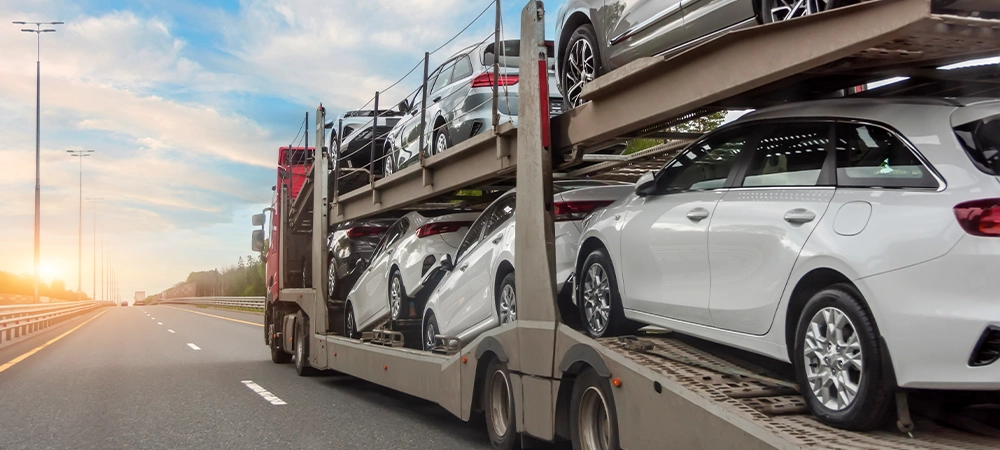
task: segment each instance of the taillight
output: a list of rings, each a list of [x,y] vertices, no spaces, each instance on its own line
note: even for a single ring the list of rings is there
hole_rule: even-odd
[[[376,236],[381,234],[385,232],[388,228],[382,227],[361,226],[363,227],[356,227],[350,228],[347,232],[348,238],[355,239],[372,236]]]
[[[565,221],[580,220],[584,218],[595,210],[606,206],[614,202],[612,201],[571,201],[569,202],[560,202],[553,205],[555,221]]]
[[[487,87],[492,87],[494,80],[492,72],[486,72],[473,79],[472,84],[472,88]],[[509,86],[517,84],[519,79],[518,75],[500,75],[498,85],[501,86]]]
[[[442,222],[438,223],[432,223],[424,225],[418,228],[417,233],[417,238],[422,238],[438,234],[455,232],[464,227],[469,227],[472,222]]]
[[[954,208],[955,215],[963,229],[970,234],[978,236],[995,237],[1000,237],[1000,199],[989,199],[966,202],[958,205]]]

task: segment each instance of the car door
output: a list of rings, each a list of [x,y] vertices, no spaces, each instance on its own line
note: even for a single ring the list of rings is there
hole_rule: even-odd
[[[726,193],[717,205],[709,230],[709,256],[711,271],[711,314],[715,326],[723,329],[759,335],[765,334],[769,329],[792,268],[807,240],[826,212],[835,192],[834,181],[835,161],[832,144],[833,121],[798,121],[771,124],[751,154],[735,186]]]
[[[488,208],[472,223],[455,254],[454,263],[455,268],[440,282],[435,292],[437,296],[437,304],[434,311],[442,334],[455,335],[461,330],[457,328],[457,317],[464,311],[468,309],[468,304],[475,295],[469,288],[469,281],[468,265],[482,237],[483,232],[490,216],[491,208]],[[464,266],[466,270],[458,270]]]
[[[422,131],[420,125],[421,110],[423,109],[423,100],[421,90],[418,90],[413,97],[411,114],[406,117],[400,136],[400,144],[399,167],[404,167],[419,159],[418,152],[420,134]],[[428,89],[433,86],[441,71],[440,66],[428,76]],[[434,117],[428,114],[426,120],[431,121]],[[432,127],[432,124],[426,127],[428,128]]]
[[[605,8],[609,33],[606,37],[609,48],[608,60],[612,65],[606,69],[613,69],[637,58],[651,55],[680,44],[684,26],[681,0],[618,0],[607,2]]]
[[[684,12],[684,27],[679,36],[684,42],[689,42],[739,24],[756,24],[753,2],[745,0],[682,0],[682,8]]]
[[[358,293],[354,308],[359,327],[364,327],[368,321],[388,308],[388,290],[387,285],[388,270],[392,255],[400,238],[405,232],[407,218],[402,218],[393,224],[386,233],[373,256],[371,261],[362,277],[363,285],[358,289]]]
[[[710,324],[709,304],[710,284],[708,249],[708,230],[716,205],[735,178],[735,167],[743,149],[754,137],[753,127],[735,127],[695,144],[657,174],[655,192],[633,200],[626,215],[620,234],[622,268],[616,273],[623,284],[623,306],[627,309],[668,318],[703,324]]]
[[[449,93],[452,82],[452,75],[456,64],[456,60],[452,59],[441,66],[440,72],[428,91],[428,106],[426,114],[427,125],[424,131],[425,137],[425,148],[429,151],[432,147],[434,131],[435,119],[440,116],[446,113],[444,101],[448,100],[447,94]]]
[[[478,105],[468,105],[467,101],[472,84],[473,68],[469,55],[463,55],[457,59],[452,75],[451,83],[442,94],[443,98],[441,102],[442,114],[449,125],[450,146],[456,145],[467,137],[469,128],[464,126],[468,121],[474,118],[465,107],[474,107]],[[463,134],[460,130],[466,130]]]

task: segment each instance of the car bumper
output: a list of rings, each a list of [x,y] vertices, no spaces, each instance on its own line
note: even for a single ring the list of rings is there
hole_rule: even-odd
[[[1000,239],[966,236],[945,256],[928,262],[859,280],[859,283],[876,312],[877,323],[889,349],[899,386],[905,388],[963,390],[1000,390],[1000,361],[981,366],[970,366],[970,360],[986,329],[1000,326],[1000,297],[996,289],[996,273],[1000,260]]]

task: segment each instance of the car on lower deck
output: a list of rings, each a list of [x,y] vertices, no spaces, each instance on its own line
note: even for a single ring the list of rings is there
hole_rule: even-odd
[[[700,139],[654,175],[643,176],[632,194],[587,219],[577,259],[577,295],[586,332],[595,337],[630,333],[643,324],[658,326],[792,363],[807,404],[821,421],[845,429],[864,430],[879,427],[890,413],[897,389],[1000,390],[1000,301],[993,282],[1000,259],[1000,101],[941,99],[840,99],[782,106],[755,112]]]
[[[516,299],[514,289],[514,243],[516,192],[510,191],[496,200],[475,219],[458,248],[448,270],[431,295],[423,314],[423,347],[428,350],[435,346],[435,336],[439,334],[456,337],[463,342],[471,340],[484,331],[516,320]],[[571,295],[574,260],[584,217],[633,191],[632,184],[609,181],[584,180],[580,181],[558,181],[553,183],[553,198],[556,287],[563,306]]]
[[[428,272],[446,255],[452,256],[477,213],[445,210],[409,212],[394,222],[384,234],[369,258],[360,265],[361,272],[357,281],[346,297],[345,328],[347,336],[356,336],[358,332],[368,330],[387,320],[395,323],[405,319],[419,318],[430,289],[438,279],[427,279]]]
[[[370,259],[375,248],[391,225],[397,221],[398,217],[364,219],[346,222],[339,225],[329,234],[327,243],[329,263],[328,268],[328,293],[331,300],[343,300],[354,284],[364,269],[364,264]]]

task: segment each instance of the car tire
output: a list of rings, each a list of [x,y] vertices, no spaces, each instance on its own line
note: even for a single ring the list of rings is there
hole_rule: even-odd
[[[498,316],[500,326],[516,321],[517,313],[515,274],[512,270],[502,278],[495,293],[495,306]]]
[[[793,0],[759,0],[759,16],[758,21],[765,24],[790,20],[810,13],[802,14],[797,12],[793,12],[790,17],[770,13],[774,8],[780,8],[786,3]],[[816,8],[819,10],[810,12],[812,13],[821,12],[849,4],[856,3],[856,0],[807,0],[810,8]]]
[[[510,375],[505,363],[494,357],[487,367],[481,395],[481,404],[485,413],[487,433],[494,448],[500,450],[511,450],[517,447],[518,435],[515,425],[515,406]]]
[[[286,364],[292,361],[292,355],[285,352],[281,345],[280,339],[274,339],[275,327],[272,319],[272,321],[267,327],[270,332],[270,338],[268,339],[272,362],[276,364]]]
[[[591,337],[596,338],[615,336],[631,332],[638,328],[637,324],[626,319],[611,260],[604,249],[597,249],[590,253],[583,264],[578,275],[577,297],[581,321],[585,330]]]
[[[894,391],[891,381],[891,374],[886,373],[886,361],[878,329],[862,298],[851,285],[838,284],[816,293],[806,304],[799,318],[796,331],[793,360],[800,390],[809,408],[820,421],[838,428],[859,431],[873,430],[885,424],[890,417]],[[837,342],[830,342],[831,336]],[[846,390],[840,386],[850,386]]]
[[[450,141],[447,128],[447,125],[443,124],[434,129],[431,155],[436,155],[445,151],[446,151],[449,146]]]
[[[558,74],[563,96],[569,109],[581,105],[580,95],[585,84],[605,74],[600,51],[597,35],[592,25],[586,22],[577,27],[570,36],[560,63],[560,74]]]
[[[294,359],[296,372],[300,376],[308,376],[312,375],[316,372],[314,368],[310,366],[308,362],[309,352],[309,342],[308,321],[303,313],[298,312],[295,322],[295,336],[294,340],[295,348],[295,355]]]
[[[410,301],[405,289],[400,272],[398,268],[393,268],[389,279],[387,296],[390,315],[390,323],[395,324],[402,318],[409,316],[409,314],[404,314],[404,310],[409,307]]]
[[[360,333],[358,333],[355,315],[353,310],[353,306],[349,300],[345,306],[344,317],[344,336],[350,339],[356,339],[360,337]]]
[[[574,450],[579,450],[600,448],[605,449],[620,449],[617,419],[617,413],[613,394],[607,379],[598,375],[594,369],[588,367],[577,376],[574,383],[570,403],[570,437]]]
[[[337,274],[336,265],[336,259],[331,255],[329,260],[328,269],[328,300],[341,300],[343,296],[341,292],[342,282]]]
[[[397,167],[396,154],[394,150],[391,146],[387,144],[384,153],[385,156],[383,164],[383,169],[382,176],[385,177],[391,175],[396,172]]]
[[[432,312],[429,312],[426,318],[425,318],[421,336],[422,347],[424,351],[431,351],[434,347],[436,343],[434,336],[440,332],[436,318]]]

